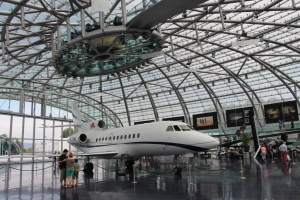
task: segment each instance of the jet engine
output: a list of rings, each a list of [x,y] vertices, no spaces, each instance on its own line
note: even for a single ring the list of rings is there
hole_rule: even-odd
[[[78,138],[78,142],[82,143],[86,143],[88,139],[87,138],[86,134],[82,133],[83,134],[80,134]]]
[[[103,128],[101,129],[105,128],[105,124],[106,125],[104,121],[103,120],[99,120],[97,124],[99,128]]]

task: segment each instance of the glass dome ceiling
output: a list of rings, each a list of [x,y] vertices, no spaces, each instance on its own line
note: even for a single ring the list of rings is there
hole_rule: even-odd
[[[105,73],[105,75],[88,76],[80,79],[76,77],[65,77],[53,63],[56,52],[53,45],[58,45],[59,49],[63,46],[61,42],[67,31],[67,27],[70,26],[80,32],[82,28],[82,20],[80,16],[84,16],[84,24],[90,23],[94,26],[100,21],[99,13],[92,13],[90,0],[62,0],[58,1],[40,0],[28,0],[20,1],[9,0],[0,3],[1,33],[1,58],[0,79],[1,89],[12,87],[27,87],[43,90],[44,86],[49,86],[71,92],[82,97],[88,97],[104,105],[116,114],[124,125],[133,125],[134,121],[157,120],[173,116],[185,116],[186,122],[191,123],[191,115],[217,111],[220,127],[225,126],[225,109],[253,106],[257,114],[262,113],[262,104],[269,102],[278,102],[296,100],[299,106],[299,96],[300,22],[300,2],[295,0],[264,0],[258,1],[236,0],[206,1],[193,8],[187,9],[184,13],[180,13],[152,28],[160,33],[167,47],[162,50],[164,54],[151,59],[151,61],[119,73]],[[160,1],[140,1],[125,0],[128,21],[150,7],[158,5]],[[110,0],[110,13],[104,13],[104,20],[105,28],[114,27],[113,22],[116,16],[122,17],[122,5],[120,0]],[[63,60],[65,65],[72,65],[69,60]],[[73,51],[63,51],[66,56]],[[3,93],[1,98],[8,98]],[[82,57],[87,56],[83,52]]]

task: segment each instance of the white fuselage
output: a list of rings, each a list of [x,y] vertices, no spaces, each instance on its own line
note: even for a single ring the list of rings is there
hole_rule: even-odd
[[[78,137],[83,133],[78,133],[69,137],[68,142],[80,150],[84,153],[94,153],[115,151],[118,154],[110,156],[110,158],[132,158],[144,156],[171,155],[175,155],[189,153],[194,153],[207,150],[215,147],[220,144],[217,139],[202,133],[194,130],[184,131],[181,129],[167,131],[167,128],[171,126],[175,126],[179,127],[186,124],[181,122],[173,121],[164,121],[160,122],[156,122],[121,128],[103,130],[97,127],[91,126],[90,130],[84,133],[87,137],[87,142],[78,142]]]

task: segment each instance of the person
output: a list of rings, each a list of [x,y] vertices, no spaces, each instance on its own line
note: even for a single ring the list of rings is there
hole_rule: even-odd
[[[73,185],[75,185],[76,188],[78,185],[78,177],[80,169],[80,165],[78,163],[78,159],[75,159],[74,169],[73,180]],[[74,181],[76,178],[76,184],[74,184]]]
[[[56,156],[53,156],[53,166],[57,167],[56,166]],[[55,150],[54,155],[58,153],[56,152]]]
[[[279,118],[278,120],[279,130],[282,130],[282,122]]]
[[[281,152],[281,156],[283,164],[286,164],[286,160],[287,158],[286,157],[287,153],[287,149],[286,142],[282,142],[284,143],[279,147],[279,149]]]
[[[66,187],[68,186],[69,187],[75,187],[73,186],[73,182],[74,166],[75,160],[74,160],[72,152],[71,153],[70,151],[69,156],[66,160]]]
[[[294,129],[294,117],[292,117],[291,120],[291,129]]]
[[[241,133],[243,132],[243,126],[241,126],[241,128],[240,126],[236,132],[236,134],[238,137],[239,138]]]
[[[60,179],[61,187],[67,188],[66,187],[66,160],[68,157],[67,158],[68,150],[66,149],[64,149],[62,154],[59,158],[58,164],[59,162],[60,175]],[[64,185],[63,183],[64,181]]]
[[[261,150],[262,154],[262,158],[265,162],[266,159],[266,156],[267,150],[265,146],[266,145],[262,145]]]

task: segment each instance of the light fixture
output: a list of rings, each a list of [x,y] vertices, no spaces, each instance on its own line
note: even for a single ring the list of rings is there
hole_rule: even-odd
[[[213,52],[212,55],[213,58],[215,58],[215,52]]]
[[[291,29],[290,24],[287,24],[287,28],[288,30]]]
[[[208,7],[206,6],[203,7],[205,13],[208,14]]]
[[[107,76],[107,80],[109,80],[109,76]]]
[[[92,84],[89,84],[89,88],[92,89]]]
[[[119,38],[120,43],[123,45],[125,45],[125,37],[123,33]]]
[[[158,97],[158,93],[156,93],[156,97]]]
[[[197,89],[200,89],[200,85],[197,85]]]
[[[209,32],[207,31],[205,31],[206,38],[207,37],[209,36]]]
[[[215,86],[215,84],[213,80],[212,82],[212,86]]]
[[[185,10],[182,14],[182,17],[185,18],[187,17],[187,12]]]
[[[130,76],[129,77],[128,75],[127,80],[130,81]]]
[[[118,104],[120,104],[120,100],[118,100]]]
[[[143,100],[145,100],[145,96],[143,96]]]
[[[185,86],[183,89],[183,92],[186,92]]]
[[[171,89],[169,92],[170,96],[172,93]]]
[[[266,47],[269,48],[270,46],[268,42],[266,42]]]
[[[228,79],[228,83],[232,82],[231,81],[229,77]]]
[[[248,79],[248,75],[246,73],[245,75],[245,79]]]
[[[167,71],[170,71],[170,66],[167,66]]]
[[[223,19],[226,20],[227,20],[226,14],[224,12],[223,14]]]
[[[247,31],[246,33],[243,29],[241,36],[246,37],[247,37]]]
[[[259,13],[255,12],[253,13],[253,17],[257,19],[258,18],[258,14]]]
[[[192,64],[192,60],[190,58],[186,64],[187,65],[191,65]]]

